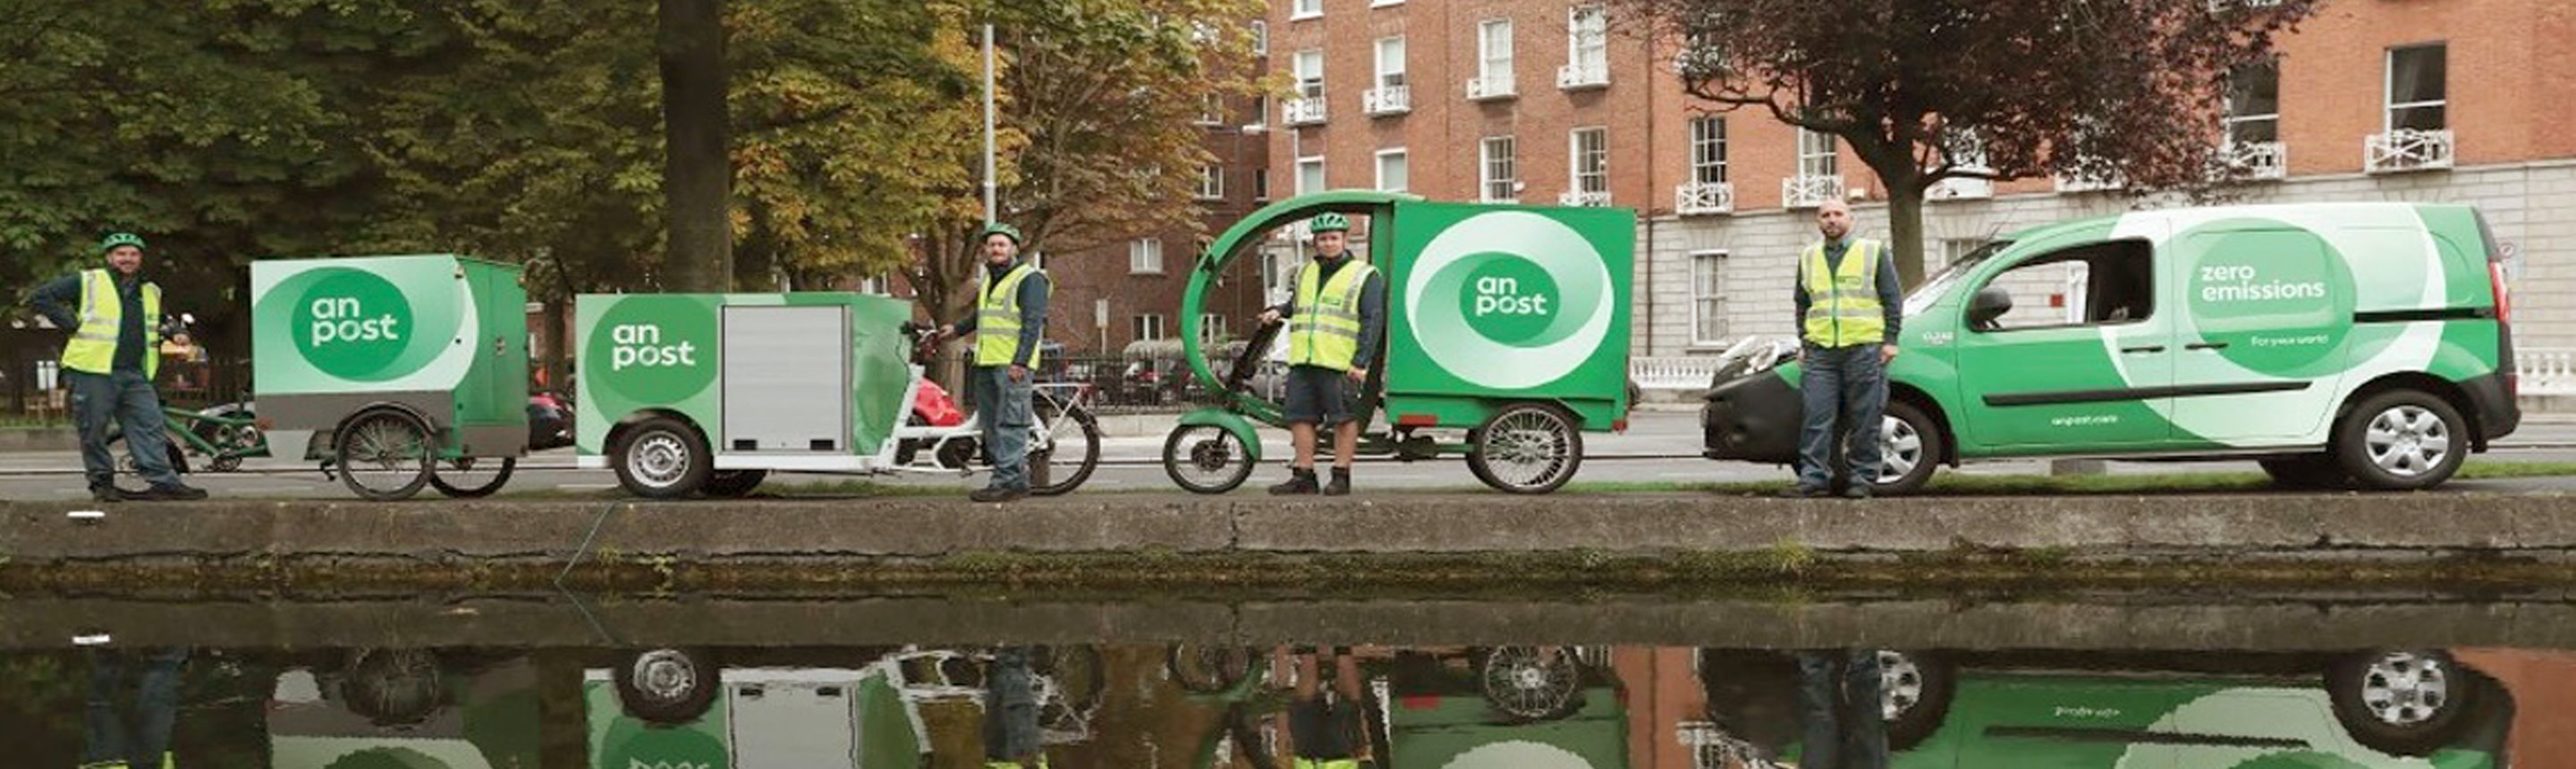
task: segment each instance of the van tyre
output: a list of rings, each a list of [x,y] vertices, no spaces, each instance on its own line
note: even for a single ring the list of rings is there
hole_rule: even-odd
[[[1876,494],[1906,494],[1920,490],[1928,483],[1946,454],[1947,449],[1940,426],[1924,411],[1906,402],[1891,400],[1886,404],[1880,432],[1881,469],[1872,489]]]
[[[1882,674],[1882,715],[1885,719],[1887,747],[1891,751],[1901,751],[1918,745],[1936,731],[1946,718],[1955,690],[1956,668],[1940,657],[1918,652],[1882,651],[1877,652]]]
[[[632,494],[653,499],[675,499],[694,493],[704,486],[712,473],[711,454],[698,430],[683,421],[665,416],[647,418],[621,434],[611,452],[611,463],[621,485]]]
[[[654,725],[671,726],[693,723],[707,713],[720,689],[720,669],[710,654],[703,650],[684,648],[660,648],[624,654],[612,675],[619,701],[628,715]]]
[[[2404,756],[2424,756],[2457,741],[2474,722],[2468,715],[2476,709],[2480,686],[2474,674],[2440,651],[2386,650],[2366,653],[2339,660],[2326,672],[2325,683],[2336,719],[2357,742],[2377,751]]]
[[[2336,489],[2348,487],[2352,480],[2335,456],[2325,454],[2307,455],[2259,460],[2258,463],[2276,486],[2288,489]]]
[[[2466,423],[2457,410],[2441,397],[2415,390],[2393,390],[2370,397],[2343,414],[2334,431],[2334,451],[2339,464],[2362,488],[2377,490],[2421,490],[2441,484],[2458,471],[2469,449]]]

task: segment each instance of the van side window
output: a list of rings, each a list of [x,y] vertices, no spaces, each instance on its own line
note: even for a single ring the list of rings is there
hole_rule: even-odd
[[[2151,317],[2155,309],[2153,249],[2143,240],[2123,240],[2083,245],[2032,257],[1996,275],[1979,289],[2002,288],[2013,298],[2010,310],[1973,330],[1990,331],[2106,325],[2143,321]]]

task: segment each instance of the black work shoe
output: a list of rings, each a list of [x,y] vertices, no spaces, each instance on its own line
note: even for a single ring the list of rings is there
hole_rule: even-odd
[[[156,484],[133,496],[139,499],[154,501],[184,501],[205,499],[209,496],[205,490],[180,484],[162,485]]]
[[[1292,470],[1292,476],[1288,481],[1269,487],[1269,494],[1274,495],[1298,495],[1315,494],[1320,491],[1316,477],[1311,470]]]
[[[1026,498],[1029,494],[1028,490],[1024,488],[988,487],[971,493],[969,499],[976,502],[1008,502]]]
[[[1321,493],[1326,496],[1342,496],[1350,493],[1350,472],[1348,468],[1336,468],[1332,471],[1330,482],[1322,488]]]
[[[1870,499],[1873,495],[1870,484],[1855,484],[1846,488],[1841,494],[1845,499],[1862,500]]]
[[[89,487],[94,501],[104,503],[112,503],[125,501],[136,494],[110,484]]]
[[[1801,485],[1796,485],[1779,492],[1778,496],[1784,498],[1802,499],[1825,498],[1830,496],[1830,491],[1824,488]]]

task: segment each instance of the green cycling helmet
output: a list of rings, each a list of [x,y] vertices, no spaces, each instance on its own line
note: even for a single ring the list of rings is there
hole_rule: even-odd
[[[137,235],[127,232],[118,232],[107,235],[102,239],[99,249],[102,254],[121,246],[132,246],[138,249],[146,248],[145,241]]]
[[[1016,227],[1000,222],[991,222],[983,230],[978,239],[989,239],[991,235],[1000,234],[1009,237],[1015,245],[1024,244],[1024,239],[1022,234]]]
[[[1337,212],[1325,212],[1314,217],[1309,224],[1311,232],[1318,233],[1339,231],[1346,232],[1350,229],[1350,223],[1347,217]]]

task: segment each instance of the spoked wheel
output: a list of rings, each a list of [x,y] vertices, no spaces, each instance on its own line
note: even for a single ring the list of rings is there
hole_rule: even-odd
[[[1579,705],[1580,668],[1564,647],[1515,647],[1499,647],[1486,654],[1479,669],[1481,687],[1489,703],[1511,720],[1522,723],[1560,718],[1573,712]]]
[[[516,457],[485,458],[462,457],[438,463],[430,479],[431,486],[449,498],[482,498],[497,492],[510,478],[515,468]]]
[[[1076,407],[1069,408],[1042,399],[1033,405],[1033,416],[1047,428],[1045,441],[1033,441],[1027,459],[1031,494],[1042,496],[1062,495],[1078,488],[1098,467],[1101,450],[1101,432],[1094,417],[1086,410]]]
[[[364,499],[376,501],[402,500],[413,496],[432,480],[435,449],[428,426],[421,418],[406,411],[386,408],[360,414],[338,431],[334,456],[337,472],[344,485]]]
[[[1519,403],[1508,406],[1470,434],[1468,462],[1476,477],[1494,488],[1511,493],[1540,494],[1558,490],[1576,474],[1582,458],[1582,440],[1572,417],[1553,404]]]
[[[1204,494],[1221,494],[1235,489],[1248,479],[1254,468],[1249,448],[1232,432],[1216,425],[1183,425],[1174,430],[1167,440],[1163,452],[1163,464],[1168,476],[1178,485],[1189,491]]]
[[[183,474],[191,472],[185,453],[183,439],[174,434],[167,437],[165,443],[166,460],[173,473]],[[129,446],[125,453],[117,455],[116,463],[120,472],[128,474],[140,474],[141,470]],[[114,455],[116,445],[124,440],[121,433],[109,437],[107,442],[110,452]]]

